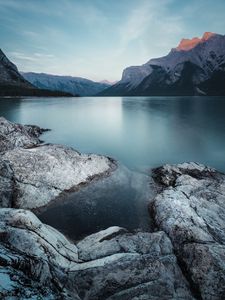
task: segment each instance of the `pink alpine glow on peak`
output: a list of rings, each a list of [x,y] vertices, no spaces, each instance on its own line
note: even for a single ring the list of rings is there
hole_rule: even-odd
[[[205,32],[202,37],[202,38],[195,37],[191,39],[182,39],[180,43],[176,49],[176,50],[181,51],[187,51],[193,48],[199,44],[199,43],[207,41],[210,38],[215,35],[215,33],[207,32]]]

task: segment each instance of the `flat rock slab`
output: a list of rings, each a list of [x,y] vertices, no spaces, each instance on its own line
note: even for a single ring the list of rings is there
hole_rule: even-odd
[[[169,236],[173,244],[176,253],[184,268],[197,295],[201,299],[224,299],[225,291],[225,175],[220,173],[215,170],[196,163],[188,163],[172,166],[168,165],[158,168],[153,171],[153,176],[162,189],[153,202],[155,221],[159,229],[165,231]]]
[[[0,262],[2,267],[0,273],[0,295],[6,297],[15,296],[19,299],[31,299],[36,296],[40,296],[44,299],[160,299],[193,299],[185,279],[177,263],[170,240],[164,232],[150,233],[128,233],[124,228],[113,227],[90,236],[75,245],[51,227],[43,224],[29,211],[18,209],[0,209]],[[89,246],[90,254],[86,253]]]
[[[57,196],[71,192],[83,184],[89,183],[92,179],[101,175],[105,175],[117,166],[109,158],[98,155],[89,155],[81,154],[71,148],[59,145],[42,145],[37,147],[29,149],[18,148],[8,151],[1,156],[2,161],[6,162],[13,177],[14,186],[12,206],[18,208],[32,209],[46,205]]]
[[[91,155],[81,154],[72,148],[60,145],[47,144],[43,145],[39,139],[40,135],[44,130],[37,126],[14,124],[1,117],[0,120],[0,207],[9,207],[29,209],[35,209],[46,205],[57,197],[64,196],[80,187],[81,185],[86,184],[95,178],[108,174],[116,168],[116,163],[112,159],[99,155]]]

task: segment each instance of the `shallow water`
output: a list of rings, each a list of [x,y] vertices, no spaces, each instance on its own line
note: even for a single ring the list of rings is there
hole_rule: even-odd
[[[109,177],[92,182],[87,186],[72,194],[66,200],[60,200],[56,203],[53,202],[51,206],[39,213],[39,218],[45,223],[51,224],[73,240],[78,240],[87,235],[105,228],[116,225],[124,227],[131,230],[141,229],[147,231],[151,230],[152,224],[148,212],[149,200],[153,199],[153,193],[151,189],[151,183],[148,176],[144,174],[129,171],[126,167],[119,166],[117,170]]]
[[[111,225],[126,226],[131,229],[140,228],[144,229],[148,227],[149,219],[147,213],[147,208],[149,188],[147,173],[150,168],[167,163],[179,163],[185,161],[197,161],[214,167],[225,172],[225,97],[119,97],[109,98],[86,97],[84,98],[42,98],[0,99],[0,114],[12,121],[24,124],[36,124],[42,127],[53,129],[41,138],[48,142],[65,144],[73,147],[82,152],[103,154],[113,157],[129,169],[125,173],[123,167],[119,168],[120,183],[112,178],[99,183],[95,182],[81,191],[72,195],[65,202],[56,204],[40,215],[42,220],[60,229],[74,239],[83,235]],[[129,172],[130,169],[139,173]]]

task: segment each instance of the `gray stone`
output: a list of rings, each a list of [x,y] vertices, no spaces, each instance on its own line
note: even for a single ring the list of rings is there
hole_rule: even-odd
[[[66,273],[71,264],[79,261],[78,256],[77,247],[69,242],[64,236],[54,229],[49,226],[43,224],[37,219],[33,213],[24,210],[8,209],[0,209],[0,296],[4,299],[34,299],[38,296],[45,299],[69,299],[69,292],[64,288],[66,277]]]
[[[197,295],[203,299],[223,299],[225,294],[225,175],[220,173],[213,169],[194,163],[182,164],[175,166],[171,166],[167,165],[163,167],[155,169],[153,172],[155,180],[161,185],[163,184],[162,191],[155,197],[153,206],[156,223],[159,229],[165,231],[169,236],[173,244],[177,255],[188,275]]]
[[[107,175],[116,168],[116,163],[111,159],[104,156],[89,154],[91,155],[81,154],[72,148],[59,145],[40,145],[39,135],[44,131],[37,126],[27,125],[23,126],[18,124],[11,123],[3,118],[0,118],[0,191],[0,207],[10,207],[32,209],[47,205],[51,201],[64,196],[96,178]]]
[[[13,207],[29,209],[37,208],[46,205],[59,196],[64,196],[80,187],[81,185],[86,184],[94,178],[109,174],[116,166],[114,162],[106,157],[98,155],[91,155],[81,154],[71,148],[59,145],[42,145],[34,148],[25,149],[23,148],[17,148],[7,151],[1,156],[1,160],[8,163],[10,166],[10,175],[13,171],[14,188],[13,195],[14,193]]]
[[[17,147],[31,147],[40,144],[39,136],[46,130],[34,125],[25,125],[25,126],[18,124],[10,122],[3,117],[0,117],[0,152],[1,152],[13,149]]]
[[[164,232],[148,233],[128,233],[124,228],[113,227],[88,237],[76,245],[67,240],[64,236],[54,229],[41,223],[33,213],[20,209],[0,209],[0,261],[2,266],[0,274],[0,295],[9,296],[19,296],[15,299],[31,299],[39,293],[44,299],[165,299],[193,299],[189,290],[188,285],[177,263],[170,240]],[[87,255],[88,246],[92,255]],[[26,281],[26,286],[22,283]]]
[[[14,188],[13,171],[12,171],[8,162],[1,160],[1,157],[0,159],[0,207],[11,207],[13,206]]]
[[[70,269],[69,276],[69,280],[75,286],[81,299],[179,299],[193,299],[188,287],[188,284],[183,276],[179,267],[170,241],[164,232],[149,233],[145,232],[140,232],[133,234],[121,229],[113,227],[86,238],[77,245],[80,258],[87,261]]]

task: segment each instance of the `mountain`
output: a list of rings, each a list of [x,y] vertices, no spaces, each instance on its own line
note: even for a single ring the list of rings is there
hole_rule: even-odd
[[[71,93],[72,95],[89,96],[95,95],[99,93],[110,86],[110,84],[106,83],[95,82],[90,80],[78,77],[66,76],[53,75],[42,73],[36,73],[31,72],[27,73],[22,73],[25,79],[27,80],[35,86],[39,88],[43,88],[51,90],[57,90]]]
[[[218,34],[207,32],[201,38],[183,39],[176,48],[172,49],[169,54],[163,57],[149,60],[147,63],[141,66],[134,66],[127,68],[123,71],[122,79],[114,85],[104,91],[99,95],[116,96],[133,96],[168,95],[225,95],[225,36]]]
[[[6,85],[12,85],[27,88],[33,88],[33,87],[29,82],[25,80],[21,74],[19,73],[17,68],[6,56],[0,48],[0,84],[1,86]]]
[[[103,81],[100,81],[100,83],[104,83],[109,85],[109,86],[113,85],[117,83],[117,81],[101,80]]]
[[[42,89],[38,89],[25,79],[19,72],[17,68],[7,57],[3,52],[0,48],[0,96],[68,96],[71,94],[59,92],[55,92]]]

